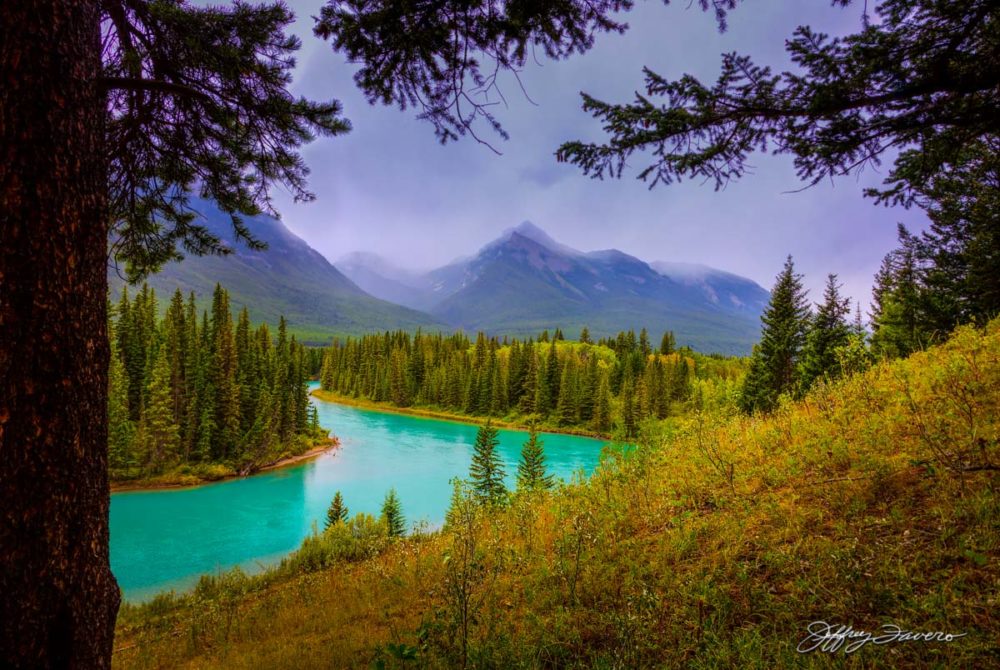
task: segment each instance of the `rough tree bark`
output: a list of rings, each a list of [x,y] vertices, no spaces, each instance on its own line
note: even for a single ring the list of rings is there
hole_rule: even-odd
[[[1,0],[0,5],[0,666],[16,668],[101,668],[110,666],[115,616],[121,596],[109,566],[106,429],[108,344],[106,334],[106,173],[103,156],[105,101],[95,84],[101,67],[99,7],[95,0]]]

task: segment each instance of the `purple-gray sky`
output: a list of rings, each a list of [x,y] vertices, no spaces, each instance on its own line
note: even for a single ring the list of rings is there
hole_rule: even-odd
[[[470,138],[441,147],[428,124],[415,120],[415,112],[368,105],[351,80],[355,68],[310,33],[321,0],[290,0],[298,19],[293,29],[303,40],[293,91],[312,98],[340,98],[355,129],[348,136],[319,139],[303,152],[312,173],[309,185],[319,198],[311,204],[294,204],[284,191],[276,193],[275,203],[287,225],[332,261],[353,250],[373,251],[409,268],[430,268],[471,253],[509,227],[529,219],[558,240],[583,251],[615,247],[648,261],[663,260],[698,262],[747,276],[769,289],[787,254],[792,253],[814,300],[819,300],[827,272],[838,272],[848,294],[868,305],[872,277],[883,255],[894,246],[897,221],[919,230],[926,222],[921,212],[879,207],[862,197],[862,187],[879,183],[890,166],[822,184],[800,193],[790,157],[756,156],[754,173],[718,192],[711,185],[689,182],[649,189],[631,172],[620,180],[593,181],[575,167],[556,163],[552,152],[566,139],[601,139],[600,125],[580,110],[579,90],[609,101],[627,101],[641,85],[643,65],[671,78],[687,72],[714,81],[722,52],[740,51],[779,70],[790,66],[782,46],[797,25],[808,24],[830,34],[854,32],[861,23],[861,4],[837,10],[826,0],[791,0],[744,4],[731,15],[728,33],[718,34],[713,17],[679,0],[668,6],[649,0],[625,17],[632,28],[623,35],[602,35],[592,52],[563,61],[528,65],[521,78],[535,105],[525,99],[511,75],[501,82],[509,106],[496,112],[512,138],[493,142],[504,153],[499,157]]]

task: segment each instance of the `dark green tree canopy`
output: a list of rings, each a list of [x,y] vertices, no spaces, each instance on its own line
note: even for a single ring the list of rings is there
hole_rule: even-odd
[[[983,324],[1000,314],[1000,157],[997,140],[985,140],[964,149],[943,173],[924,179],[914,179],[908,175],[914,156],[904,156],[893,177],[913,181],[916,201],[927,213],[931,222],[929,229],[916,236],[900,226],[898,247],[886,256],[876,278],[873,294],[873,347],[879,355],[897,356],[904,355],[946,337],[957,324],[971,321]]]
[[[919,156],[905,155],[891,178],[913,183],[915,202],[926,211],[931,221],[929,229],[917,237],[900,230],[900,248],[891,254],[887,262],[898,267],[908,252],[922,293],[922,327],[944,336],[957,324],[967,321],[986,322],[1000,313],[1000,150],[1000,137],[973,144],[957,155],[945,172],[925,178],[910,177],[910,172],[919,175]],[[881,301],[881,296],[876,292],[876,307]]]
[[[287,90],[300,40],[283,32],[294,16],[283,3],[257,5],[239,2],[226,6],[196,7],[183,0],[103,0],[102,4],[103,72],[99,84],[108,92],[106,134],[112,261],[124,263],[129,278],[136,279],[179,257],[181,249],[197,254],[229,252],[219,239],[197,223],[187,201],[191,192],[215,200],[231,217],[237,239],[255,248],[262,247],[240,217],[271,210],[267,187],[281,182],[299,199],[311,199],[304,182],[308,171],[297,150],[317,134],[332,135],[349,130],[337,101],[319,103],[293,97]]]

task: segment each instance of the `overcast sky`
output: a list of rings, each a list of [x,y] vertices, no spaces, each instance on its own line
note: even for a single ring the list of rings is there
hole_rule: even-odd
[[[790,157],[756,156],[754,173],[718,192],[709,184],[689,182],[650,189],[631,172],[619,180],[593,181],[575,167],[556,163],[553,153],[563,140],[602,138],[599,124],[580,110],[580,90],[608,101],[628,101],[641,86],[643,65],[671,78],[687,73],[714,81],[722,52],[740,51],[780,70],[789,67],[783,41],[802,23],[835,35],[855,31],[860,24],[861,4],[837,10],[826,0],[773,0],[743,5],[731,17],[728,33],[718,34],[713,18],[681,1],[666,6],[654,1],[643,2],[625,18],[632,26],[624,35],[602,35],[592,52],[563,61],[529,65],[521,77],[535,105],[524,98],[512,76],[501,82],[509,106],[497,113],[512,138],[496,141],[501,157],[469,139],[443,146],[436,141],[430,125],[416,120],[414,112],[368,105],[351,80],[355,67],[311,35],[312,15],[318,13],[318,0],[290,0],[298,18],[293,30],[303,38],[293,91],[312,98],[340,98],[354,130],[346,136],[320,139],[304,149],[316,202],[296,205],[284,192],[276,192],[276,204],[286,224],[332,261],[355,250],[374,251],[408,268],[430,268],[471,253],[509,227],[529,219],[559,241],[582,250],[617,248],[648,261],[663,260],[702,263],[752,278],[769,289],[787,254],[792,253],[814,300],[819,300],[827,272],[838,272],[848,294],[868,304],[872,278],[883,255],[894,246],[897,221],[919,230],[926,222],[921,212],[879,207],[862,197],[863,186],[879,184],[889,166],[794,193],[799,187]]]

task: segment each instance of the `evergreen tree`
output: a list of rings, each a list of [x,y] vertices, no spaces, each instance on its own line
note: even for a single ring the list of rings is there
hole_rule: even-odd
[[[1000,313],[1000,156],[995,141],[980,139],[957,152],[947,170],[928,176],[923,174],[923,165],[919,156],[905,151],[900,163],[890,176],[890,184],[913,189],[912,201],[926,211],[931,224],[919,237],[907,240],[901,229],[899,252],[905,254],[908,250],[913,254],[920,297],[920,324],[923,330],[937,338],[943,337],[959,324],[969,322],[984,323]],[[883,200],[894,201],[893,195],[883,196]]]
[[[639,351],[644,359],[652,353],[652,349],[647,330],[644,326],[641,330],[639,338]]]
[[[240,426],[241,432],[246,433],[252,428],[255,420],[255,412],[262,386],[259,381],[260,377],[252,341],[249,314],[248,309],[244,306],[239,315],[235,335],[237,383],[240,401]]]
[[[581,331],[579,339],[580,343],[588,344],[592,343],[590,335],[589,330],[585,325]]]
[[[179,427],[184,425],[187,406],[187,385],[185,363],[188,345],[187,341],[188,331],[185,321],[186,313],[183,295],[178,288],[172,296],[166,315],[161,328],[164,332],[163,339],[163,345],[166,349],[170,367],[171,387],[174,417]]]
[[[108,421],[109,463],[111,468],[124,471],[127,475],[134,465],[132,454],[132,445],[135,429],[129,416],[128,397],[128,378],[126,369],[119,353],[118,343],[112,321],[109,325],[109,337],[111,344],[111,357],[109,366]]]
[[[609,375],[603,371],[600,375],[594,407],[593,426],[598,433],[605,434],[609,432],[611,428],[611,396]]]
[[[337,491],[326,513],[325,528],[329,528],[339,523],[345,523],[348,518],[348,509],[344,504],[341,492]],[[393,513],[398,515],[398,500],[396,504],[397,510]]]
[[[860,301],[856,301],[854,316],[850,328],[851,334],[862,339],[863,342],[867,335],[862,315]]]
[[[800,368],[800,378],[801,392],[806,392],[816,380],[823,377],[834,377],[839,375],[838,350],[848,344],[851,332],[847,322],[847,317],[850,312],[849,299],[840,297],[840,287],[835,274],[829,274],[825,290],[823,303],[818,306],[818,310],[811,320],[805,342]]]
[[[669,399],[676,401],[682,401],[688,398],[691,386],[691,368],[689,367],[688,360],[683,356],[679,356],[671,369],[670,380],[668,391]]]
[[[384,500],[381,512],[381,516],[386,526],[387,532],[390,538],[402,537],[405,533],[406,529],[406,525],[401,506],[401,504],[393,487],[387,494]]]
[[[213,441],[216,435],[215,410],[211,403],[205,402],[201,407],[196,436],[191,458],[194,462],[211,460],[214,452]],[[214,391],[210,384],[205,387],[205,397],[212,398]]]
[[[792,258],[788,256],[782,271],[778,276],[771,294],[770,302],[761,318],[762,324],[761,340],[754,349],[753,358],[741,392],[740,403],[745,412],[768,411],[776,405],[778,397],[783,393],[794,391],[798,382],[798,365],[810,315],[801,276],[795,273]]]
[[[622,426],[625,439],[632,439],[636,437],[638,433],[638,413],[635,400],[634,384],[630,378],[623,384],[622,399]]]
[[[901,246],[886,255],[876,276],[873,289],[872,338],[872,349],[878,355],[888,357],[905,357],[931,343],[935,335],[931,325],[938,320],[932,316],[921,281],[921,257],[927,253],[919,240],[900,225],[897,232]]]
[[[674,353],[676,346],[675,337],[673,331],[665,331],[662,337],[660,348],[660,354],[667,355]]]
[[[559,394],[556,406],[556,412],[559,424],[563,426],[573,425],[577,423],[579,416],[577,395],[578,391],[576,366],[574,357],[567,357],[562,373],[559,389]]]
[[[497,429],[488,421],[485,425],[481,426],[477,433],[472,461],[470,468],[470,478],[472,489],[478,500],[483,503],[498,505],[504,503],[507,492],[504,483],[504,467],[497,450],[499,442]]]
[[[212,441],[213,455],[216,459],[223,460],[237,455],[240,431],[240,391],[237,381],[237,358],[228,293],[217,283],[213,296],[211,329],[212,341],[212,351],[210,371],[212,389],[214,390],[215,434]]]
[[[538,356],[534,346],[530,344],[525,347],[525,355],[527,360],[522,388],[522,393],[519,408],[522,413],[527,414],[533,414],[538,410],[536,401],[539,391],[539,381]]]
[[[170,381],[170,365],[165,348],[161,348],[153,368],[151,382],[149,388],[149,401],[143,409],[136,438],[141,447],[146,450],[148,466],[155,471],[176,458],[179,450],[179,438],[178,429],[173,417],[173,400]]]
[[[497,359],[495,352],[491,352],[490,382],[489,383],[490,392],[489,397],[489,414],[492,416],[501,416],[505,414],[508,406],[507,401],[508,393],[506,384],[507,374],[507,368],[500,365]]]
[[[308,417],[309,415],[308,423],[309,433],[315,434],[321,431],[319,416],[317,407],[311,403],[308,408]]]
[[[244,462],[252,464],[260,461],[271,451],[273,446],[279,442],[276,426],[277,422],[275,403],[269,388],[265,385],[260,392],[258,402],[253,415],[253,423],[243,439],[240,455]]]
[[[584,424],[590,422],[593,417],[599,373],[597,357],[593,355],[590,355],[583,369],[582,378],[579,384],[579,421]]]
[[[560,389],[561,369],[555,340],[551,341],[546,360],[546,367],[544,373],[544,380],[539,379],[539,399],[537,403],[537,412],[547,415],[555,409]]]
[[[548,489],[553,486],[553,476],[546,473],[545,460],[542,442],[539,438],[536,426],[533,422],[529,428],[529,437],[522,447],[521,458],[517,472],[517,484],[518,490],[527,490]]]
[[[182,427],[182,444],[185,460],[190,460],[198,441],[201,416],[201,407],[204,400],[205,377],[201,343],[194,292],[189,293],[186,309],[185,322],[187,330],[187,352],[184,364],[187,389],[187,406],[185,410],[185,423]]]

